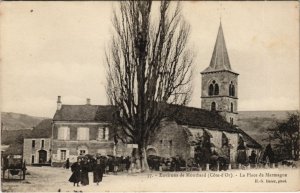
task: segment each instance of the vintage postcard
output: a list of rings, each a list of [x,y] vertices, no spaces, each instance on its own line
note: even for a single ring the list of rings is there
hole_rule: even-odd
[[[1,120],[1,192],[205,192],[214,191],[271,192],[300,191],[300,173],[299,148],[299,2],[295,1],[149,1],[54,1],[40,1],[0,2]]]

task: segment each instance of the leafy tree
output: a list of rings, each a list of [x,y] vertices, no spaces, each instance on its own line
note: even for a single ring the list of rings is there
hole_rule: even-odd
[[[299,117],[300,113],[298,112],[294,112],[296,113],[289,113],[286,120],[279,122],[277,122],[275,127],[270,129],[268,129],[270,135],[268,139],[275,142],[274,147],[280,150],[281,154],[282,153],[286,152],[289,159],[291,159],[298,160],[299,158],[299,122],[300,121]]]
[[[146,155],[146,150],[150,136],[154,133],[157,128],[160,121],[163,117],[162,106],[167,103],[181,105],[185,105],[189,100],[191,92],[191,66],[193,57],[190,51],[186,47],[189,34],[189,25],[183,20],[179,3],[175,4],[175,8],[171,2],[166,0],[159,2],[159,20],[153,22],[150,15],[153,14],[152,1],[148,0],[146,1],[122,1],[119,5],[119,12],[114,11],[113,21],[113,25],[115,32],[112,38],[110,46],[106,53],[106,62],[108,67],[107,76],[107,93],[110,103],[118,108],[117,118],[118,124],[122,126],[122,131],[131,142],[138,145],[138,156],[143,169],[148,169]]]

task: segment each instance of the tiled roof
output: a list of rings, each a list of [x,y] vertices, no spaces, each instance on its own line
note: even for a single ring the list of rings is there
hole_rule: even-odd
[[[255,140],[251,137],[245,132],[241,129],[238,129],[239,133],[242,135],[243,139],[245,142],[247,147],[252,148],[262,148],[262,146]]]
[[[197,108],[184,106],[172,105],[168,105],[164,107],[164,117],[174,120],[179,124],[182,125],[198,126],[207,127],[214,129],[229,131],[234,131],[236,130],[217,113]],[[53,121],[68,121],[91,122],[113,122],[113,115],[117,108],[109,105],[105,106],[105,105],[62,105],[62,109],[57,110],[54,116]]]
[[[220,115],[216,112],[213,112],[206,110],[198,108],[184,106],[170,105],[169,105],[165,113],[165,116],[176,121],[178,124],[183,125],[195,126],[206,127],[213,129],[231,132],[236,132],[237,130],[230,124]]]
[[[96,105],[62,105],[61,109],[56,111],[56,112],[54,116],[53,121],[69,121],[90,122],[100,122],[100,121],[104,122],[108,122],[112,121],[112,116],[115,108],[112,106],[106,105],[108,106]]]
[[[201,73],[205,73],[217,71],[229,71],[234,73],[231,68],[230,62],[227,50],[222,27],[221,22],[220,24],[217,37],[214,48],[213,53],[209,67],[208,67]]]

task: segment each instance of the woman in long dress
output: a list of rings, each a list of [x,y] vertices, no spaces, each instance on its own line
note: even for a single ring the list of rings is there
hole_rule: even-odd
[[[69,181],[74,183],[74,187],[76,183],[78,187],[79,185],[80,180],[81,182],[81,168],[79,160],[78,161],[72,164],[71,167],[72,174],[70,178],[69,177]]]
[[[93,179],[94,183],[97,183],[98,186],[99,184],[102,180],[103,174],[102,167],[102,163],[101,163],[102,161],[99,156],[96,160],[95,165],[94,163],[93,174],[94,178]]]
[[[89,176],[88,178],[89,166],[87,160],[84,160],[82,165],[81,168],[81,183],[83,186],[88,185],[89,185]]]

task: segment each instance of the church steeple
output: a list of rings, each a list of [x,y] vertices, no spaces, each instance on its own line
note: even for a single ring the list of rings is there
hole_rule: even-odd
[[[201,96],[202,100],[201,105],[202,108],[208,110],[215,111],[222,115],[226,120],[232,124],[237,125],[238,109],[238,74],[232,71],[230,62],[225,42],[221,21],[220,20],[220,24],[211,60],[209,66],[205,70],[201,72],[202,76],[202,89]]]
[[[221,20],[220,23],[216,41],[215,44],[214,49],[210,63],[210,65],[201,73],[220,71],[229,71],[233,72],[231,68],[230,62],[227,50],[224,36],[222,26]]]

